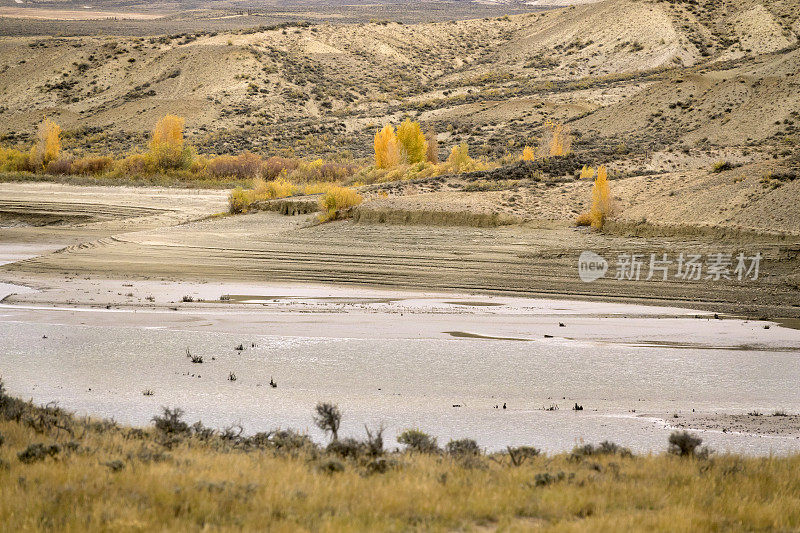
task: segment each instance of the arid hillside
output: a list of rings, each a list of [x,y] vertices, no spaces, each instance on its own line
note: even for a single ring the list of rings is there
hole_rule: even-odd
[[[781,122],[797,109],[798,53],[785,51],[796,47],[800,7],[792,2],[737,0],[702,4],[609,0],[597,3],[510,17],[415,25],[392,23],[286,25],[233,32],[187,33],[149,37],[3,38],[0,42],[0,128],[8,141],[26,140],[44,113],[73,133],[73,145],[89,151],[103,149],[127,150],[166,112],[184,115],[195,143],[217,153],[249,149],[259,151],[292,150],[304,156],[345,150],[364,156],[375,126],[406,114],[437,127],[443,141],[466,141],[492,156],[535,135],[545,119],[578,120],[573,129],[602,137],[650,133],[663,141],[708,139],[725,145],[764,140],[787,129]],[[767,112],[752,113],[754,106]]]

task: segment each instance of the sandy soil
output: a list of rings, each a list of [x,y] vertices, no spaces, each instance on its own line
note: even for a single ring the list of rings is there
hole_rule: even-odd
[[[0,17],[9,17],[25,19],[52,20],[68,21],[87,20],[117,19],[122,20],[154,20],[162,17],[164,15],[127,12],[99,11],[90,9],[82,10],[70,10],[31,8],[10,7],[4,6],[0,8]]]
[[[732,433],[777,436],[800,436],[800,415],[784,413],[777,415],[769,411],[756,415],[757,409],[748,414],[687,413],[671,414],[662,418],[667,425],[680,429]]]

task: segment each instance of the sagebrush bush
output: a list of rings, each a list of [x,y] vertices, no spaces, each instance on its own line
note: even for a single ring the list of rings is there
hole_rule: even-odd
[[[335,219],[341,215],[342,211],[360,204],[363,200],[362,196],[353,189],[345,187],[333,186],[320,198],[320,206],[324,212],[322,216],[323,221]]]
[[[423,453],[437,453],[440,451],[437,443],[437,439],[417,429],[407,429],[400,434],[397,438],[398,443],[405,445],[408,451]]]
[[[171,409],[165,406],[162,409],[162,415],[151,418],[157,430],[168,435],[173,435],[188,434],[190,431],[190,427],[183,419],[184,411],[179,408]]]
[[[697,448],[702,444],[702,438],[686,431],[675,431],[668,437],[668,452],[680,456],[694,456]]]
[[[458,457],[469,456],[476,456],[481,454],[481,450],[476,441],[468,438],[463,438],[465,439],[451,440],[446,444],[445,451],[450,455]]]

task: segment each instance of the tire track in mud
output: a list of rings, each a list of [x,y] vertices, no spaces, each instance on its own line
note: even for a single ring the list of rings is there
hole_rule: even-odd
[[[139,240],[133,235],[116,236],[69,247],[54,255],[29,259],[10,268],[34,272],[94,274],[109,277],[170,278],[204,280],[209,279],[266,282],[299,282],[387,287],[420,290],[433,290],[579,298],[593,298],[695,307],[734,313],[766,313],[783,300],[760,286],[763,298],[760,302],[751,288],[737,285],[722,286],[705,283],[677,282],[622,282],[606,279],[590,284],[581,283],[577,275],[578,248],[547,248],[521,254],[516,247],[504,247],[492,233],[473,234],[467,244],[442,242],[443,231],[438,237],[429,235],[426,245],[411,248],[397,245],[397,241],[414,241],[418,227],[405,233],[401,227],[392,227],[392,231],[401,233],[395,241],[379,238],[383,232],[366,229],[360,242],[355,238],[341,252],[340,247],[306,237],[306,232],[283,234],[257,243],[221,246]],[[597,249],[608,253],[613,247]]]

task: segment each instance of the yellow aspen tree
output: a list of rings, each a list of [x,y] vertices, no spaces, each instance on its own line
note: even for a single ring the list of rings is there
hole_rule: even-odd
[[[580,175],[580,179],[591,179],[593,178],[595,173],[595,169],[594,168],[590,166],[584,165],[581,171]]]
[[[406,163],[413,164],[425,161],[427,153],[427,143],[424,135],[418,122],[413,122],[408,118],[397,128],[397,139],[400,144],[401,149],[406,156]]]
[[[37,139],[30,152],[30,160],[33,165],[38,166],[45,166],[50,162],[58,159],[61,151],[61,138],[60,140],[61,129],[56,123],[46,118],[40,125],[37,132]]]
[[[374,138],[375,162],[375,166],[380,169],[389,169],[395,167],[399,164],[400,160],[399,144],[392,125],[387,124],[380,130],[376,134]]]
[[[150,144],[151,149],[156,149],[161,146],[165,145],[179,148],[183,146],[184,138],[183,139],[184,118],[173,115],[166,115],[160,119],[154,128]]]
[[[592,192],[592,204],[589,215],[591,220],[591,226],[597,229],[602,229],[610,212],[610,191],[607,176],[607,170],[605,166],[600,166],[597,170],[597,176],[595,180]]]

